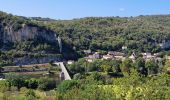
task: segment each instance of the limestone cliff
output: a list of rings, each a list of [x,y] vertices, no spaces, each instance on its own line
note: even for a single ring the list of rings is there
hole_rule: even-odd
[[[48,42],[56,42],[55,33],[49,30],[41,28],[37,26],[31,26],[23,24],[21,28],[17,30],[18,31],[13,30],[12,26],[6,26],[4,29],[3,33],[0,33],[3,38],[2,37],[4,43],[5,42],[12,42],[12,43],[16,42],[20,42],[29,40],[33,40],[35,41],[40,40],[44,40]]]

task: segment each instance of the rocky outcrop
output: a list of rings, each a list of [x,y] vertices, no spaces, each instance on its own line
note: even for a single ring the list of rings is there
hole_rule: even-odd
[[[4,36],[2,37],[4,38],[2,38],[4,42],[13,42],[11,43],[26,41],[28,40],[41,41],[39,40],[43,41],[52,42],[56,42],[55,33],[52,31],[45,29],[44,29],[40,27],[36,26],[22,25],[22,27],[16,31],[13,30],[12,26],[6,26],[4,30],[3,34],[2,33],[0,34]]]

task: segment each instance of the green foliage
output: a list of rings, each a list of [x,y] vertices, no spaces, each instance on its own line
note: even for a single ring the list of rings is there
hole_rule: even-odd
[[[56,80],[52,79],[53,78],[43,77],[38,78],[40,79],[31,78],[21,75],[13,73],[9,73],[5,75],[6,83],[7,81],[6,85],[4,84],[3,83],[4,87],[8,87],[6,86],[11,87],[16,86],[18,90],[22,87],[26,87],[30,89],[38,89],[46,91],[49,90],[56,88]]]
[[[15,86],[19,89],[26,84],[24,84],[25,77],[21,75],[13,73],[10,73],[5,75],[5,79],[9,82],[9,86]]]
[[[140,77],[137,71],[133,71],[129,77],[119,78],[115,78],[113,79],[113,83],[109,85],[97,85],[85,83],[83,87],[75,87],[65,92],[62,95],[57,92],[56,98],[71,99],[78,100],[83,99],[102,100],[123,100],[121,99],[128,100],[137,100],[135,99],[144,100],[142,99],[151,100],[155,100],[159,99],[168,100],[170,99],[169,97],[170,89],[169,85],[170,79],[170,75],[166,74],[161,74],[157,76],[144,78],[146,77]],[[82,81],[84,82],[83,79]],[[81,80],[80,82],[82,83]]]
[[[133,63],[131,59],[126,59],[122,62],[121,69],[121,70],[124,75],[124,76],[128,76],[130,73],[131,68],[133,68]]]
[[[103,51],[113,50],[117,51],[121,51],[123,45],[129,48],[125,51],[130,53],[133,49],[139,52],[151,52],[153,53],[161,51],[159,44],[165,40],[169,39],[170,35],[169,32],[170,26],[169,22],[170,16],[168,15],[147,16],[129,17],[122,18],[120,17],[91,17],[66,21],[45,19],[37,17],[38,18],[30,18],[15,16],[0,11],[0,33],[4,33],[3,29],[4,30],[6,26],[14,24],[13,29],[16,31],[23,27],[21,26],[24,24],[29,26],[38,27],[39,30],[44,30],[53,31],[62,38],[63,46],[64,53],[63,54],[65,58],[69,58],[76,59],[84,54],[81,52],[85,49],[90,49],[94,51],[98,50],[102,53],[106,53]],[[46,41],[40,40],[36,41],[28,40],[30,41],[25,41],[21,43],[16,43],[7,47],[18,50],[31,51],[51,51],[59,53],[59,48],[58,44],[51,44]],[[0,49],[3,45],[3,42],[1,38],[0,39]],[[0,34],[0,38],[3,37],[3,34]]]
[[[117,60],[113,60],[107,61],[109,60],[102,60],[104,61],[100,60],[95,60],[94,62],[90,63],[88,62],[84,59],[79,59],[78,61],[71,65],[67,65],[68,68],[71,73],[72,75],[73,73],[73,75],[77,73],[82,73],[80,74],[87,72],[85,73],[97,71],[109,73],[107,72],[113,72],[117,73],[121,71],[120,70],[121,61]]]
[[[5,80],[1,80],[0,83],[0,92],[4,92],[8,90],[9,90],[9,82]]]
[[[159,45],[155,45],[154,43],[161,43],[164,39],[168,39],[169,37],[169,29],[170,25],[166,23],[169,18],[169,15],[162,16],[157,15],[159,16],[143,16],[126,18],[114,17],[105,17],[103,18],[99,17],[97,18],[93,17],[78,19],[67,21],[50,21],[45,23],[41,22],[36,22],[57,32],[68,43],[75,46],[77,50],[87,49],[98,50],[98,49],[103,50],[120,50],[123,45],[126,45],[130,51],[134,49],[138,51],[152,52],[156,52],[160,51],[160,49]]]
[[[28,80],[25,80],[25,85],[26,83],[27,88],[36,89],[38,86],[38,80],[34,78],[32,78]]]
[[[146,71],[145,64],[146,63],[144,59],[142,58],[137,58],[135,62],[135,67],[138,71],[140,73],[144,75],[146,75]]]
[[[46,90],[44,91],[56,88],[56,84],[55,80],[45,77],[43,77],[39,79],[38,82],[38,89],[42,90]]]
[[[109,71],[110,69],[111,71],[111,66],[107,65],[102,65],[100,66],[103,71],[103,72],[108,73]]]
[[[75,80],[66,80],[62,82],[57,88],[57,90],[61,93],[65,93],[65,92],[74,88],[78,86],[78,82]]]
[[[37,99],[38,100],[39,97],[36,96],[36,93],[32,90],[28,90],[25,96],[26,96],[28,100],[34,100],[32,99],[36,100]]]
[[[75,74],[73,77],[73,79],[78,80],[78,79],[82,79],[83,77],[81,76],[84,76],[79,73]]]
[[[158,65],[154,60],[151,60],[147,61],[145,65],[148,70],[146,71],[148,71],[148,75],[152,74],[156,74],[158,71]]]

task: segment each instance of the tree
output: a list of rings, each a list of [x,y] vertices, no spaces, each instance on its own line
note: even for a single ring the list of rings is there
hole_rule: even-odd
[[[110,61],[109,62],[111,67],[112,65],[112,71],[115,73],[121,72],[120,66],[122,62],[119,60],[112,60]]]
[[[8,81],[10,86],[15,86],[19,89],[26,84],[24,84],[25,77],[21,75],[13,73],[10,73],[5,75],[5,79]]]
[[[78,82],[75,80],[66,80],[62,82],[57,88],[57,89],[60,93],[64,93],[68,90],[74,89],[73,88],[78,86]]]
[[[90,63],[86,62],[87,64],[87,68],[85,69],[89,72],[96,71],[97,69],[97,68],[94,63]]]
[[[25,84],[27,85],[27,88],[36,89],[38,86],[38,80],[34,78],[32,78],[28,80],[25,80]]]
[[[77,80],[82,78],[83,75],[79,73],[75,74],[75,76],[74,74],[73,79]]]
[[[100,66],[103,72],[107,73],[111,70],[111,66],[107,65],[102,65]]]
[[[9,88],[9,82],[5,80],[1,80],[0,83],[0,92],[4,92],[8,90]]]
[[[145,60],[144,59],[140,57],[141,58],[137,58],[135,63],[135,67],[138,71],[138,72],[142,74],[146,74],[145,71]]]
[[[122,62],[121,69],[122,73],[126,76],[130,74],[130,70],[133,66],[133,61],[130,59],[126,59]]]
[[[79,59],[77,62],[69,66],[68,68],[72,74],[81,73],[85,72],[86,66],[87,68],[87,63],[85,59]]]
[[[56,88],[56,83],[54,79],[49,78],[45,77],[41,77],[38,81],[38,89],[42,90],[46,90],[44,91]]]
[[[147,69],[148,75],[152,74],[156,74],[158,70],[158,65],[154,60],[150,60],[146,62],[145,65]]]

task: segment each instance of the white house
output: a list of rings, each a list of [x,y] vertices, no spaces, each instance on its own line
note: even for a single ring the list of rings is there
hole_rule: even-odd
[[[143,57],[143,59],[148,60],[155,59],[157,57],[155,56],[150,53],[142,53]]]
[[[114,58],[113,55],[103,55],[103,59],[108,60],[110,60]]]
[[[66,63],[70,65],[74,63],[74,61],[70,60]]]
[[[122,46],[122,50],[126,50],[127,48],[127,46]]]

